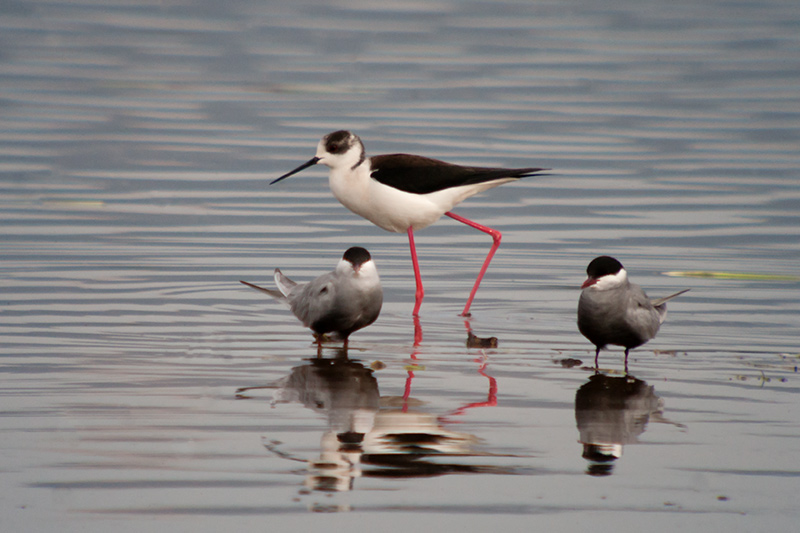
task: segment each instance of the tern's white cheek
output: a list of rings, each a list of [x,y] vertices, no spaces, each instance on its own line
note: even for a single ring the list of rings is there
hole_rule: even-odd
[[[627,274],[624,268],[619,271],[619,272],[613,275],[607,275],[598,279],[597,282],[590,287],[595,290],[602,291],[617,288],[625,284],[627,280]]]
[[[372,261],[362,264],[358,272],[358,277],[366,283],[372,284],[379,283],[379,279],[376,267]]]

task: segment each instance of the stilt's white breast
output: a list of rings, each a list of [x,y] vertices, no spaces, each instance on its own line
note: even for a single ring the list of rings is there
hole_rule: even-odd
[[[432,195],[422,195],[405,192],[383,184],[371,178],[368,159],[353,170],[337,168],[331,170],[329,178],[330,189],[339,202],[353,212],[388,231],[395,232],[406,232],[409,227],[418,230],[433,224],[448,210],[453,206],[448,202],[441,206]]]

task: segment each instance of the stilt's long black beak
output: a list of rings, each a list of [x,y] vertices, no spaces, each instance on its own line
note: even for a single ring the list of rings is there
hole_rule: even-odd
[[[279,177],[271,182],[270,185],[276,183],[297,173],[305,169],[318,163],[320,159],[319,157],[314,157],[305,163],[301,165],[293,170]]]

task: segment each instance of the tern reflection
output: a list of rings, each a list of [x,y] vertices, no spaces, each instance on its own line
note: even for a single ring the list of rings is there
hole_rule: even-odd
[[[323,433],[320,444],[320,455],[318,459],[307,461],[296,459],[281,451],[278,442],[265,442],[265,447],[277,455],[289,459],[307,462],[308,470],[306,485],[310,490],[343,491],[352,489],[353,478],[361,476],[360,460],[364,435],[372,430],[379,407],[379,395],[378,384],[371,370],[358,361],[349,359],[345,348],[335,349],[335,358],[325,358],[320,347],[317,357],[309,360],[304,364],[293,368],[288,376],[281,379],[273,386],[243,388],[236,392],[241,399],[254,389],[273,389],[273,404],[296,402],[327,417],[328,427]]]
[[[591,475],[607,475],[612,474],[614,463],[622,454],[624,445],[637,443],[640,435],[644,432],[651,417],[656,421],[665,421],[662,417],[663,402],[655,393],[654,387],[630,375],[622,377],[612,377],[596,372],[588,381],[578,389],[575,399],[575,414],[581,442],[583,446],[583,458],[589,462],[587,473]]]
[[[285,451],[279,441],[264,441],[266,448],[282,458],[303,462],[307,465],[306,488],[319,491],[343,491],[352,490],[355,479],[361,477],[411,477],[443,475],[450,473],[484,472],[507,473],[512,469],[467,461],[465,457],[496,456],[476,449],[480,441],[475,435],[450,429],[453,418],[471,409],[496,405],[497,381],[487,374],[485,357],[479,361],[478,373],[488,380],[489,388],[486,396],[444,414],[435,414],[421,401],[410,396],[414,374],[424,368],[416,363],[419,344],[422,340],[421,327],[415,329],[415,343],[402,396],[380,396],[377,381],[372,370],[357,360],[349,359],[345,349],[339,349],[333,358],[322,357],[323,352],[292,369],[289,375],[270,386],[240,389],[237,394],[244,399],[253,388],[273,389],[273,404],[296,402],[325,416],[328,423],[321,439],[319,457],[312,460],[300,459]]]

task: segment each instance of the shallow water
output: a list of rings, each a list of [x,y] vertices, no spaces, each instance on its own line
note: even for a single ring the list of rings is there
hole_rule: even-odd
[[[0,5],[0,287],[0,365],[3,379],[1,521],[4,530],[121,530],[241,527],[420,527],[528,529],[532,520],[544,527],[607,530],[645,526],[653,530],[787,530],[795,523],[800,423],[798,376],[800,309],[800,10],[795,2],[579,2],[255,2],[8,2]],[[553,174],[501,187],[465,202],[456,212],[503,231],[503,241],[466,321],[458,316],[489,244],[487,236],[446,219],[416,235],[426,293],[418,325],[411,318],[414,288],[407,242],[350,214],[330,196],[320,167],[271,187],[267,182],[311,157],[320,135],[342,127],[358,132],[370,153],[412,152],[465,164],[548,167]],[[379,321],[352,336],[347,361],[333,344],[318,354],[310,335],[283,307],[238,284],[239,279],[268,284],[274,266],[302,282],[330,269],[351,244],[369,248],[382,276],[386,301]],[[659,337],[632,353],[626,378],[620,349],[601,353],[599,378],[591,369],[594,351],[575,326],[575,307],[586,264],[598,254],[614,254],[652,297],[692,288],[672,303]],[[583,459],[582,439],[616,442],[621,458],[601,464]],[[771,279],[668,276],[677,270],[771,275]],[[468,329],[481,338],[497,337],[497,347],[468,348]],[[335,441],[356,431],[366,433],[361,447]]]

